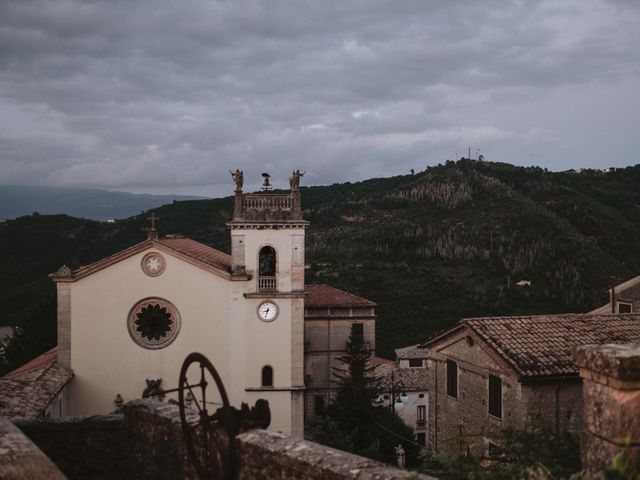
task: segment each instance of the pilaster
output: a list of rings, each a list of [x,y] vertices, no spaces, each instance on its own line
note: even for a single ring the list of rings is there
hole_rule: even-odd
[[[57,332],[58,354],[58,363],[66,367],[71,368],[71,282],[57,282]]]

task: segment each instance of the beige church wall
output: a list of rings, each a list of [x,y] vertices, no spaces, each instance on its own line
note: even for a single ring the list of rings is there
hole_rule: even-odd
[[[114,397],[118,392],[127,400],[140,397],[145,387],[145,379],[163,378],[162,387],[167,388],[177,387],[180,365],[190,352],[199,351],[209,358],[220,373],[225,384],[230,382],[229,318],[231,282],[163,252],[167,264],[164,273],[157,277],[148,277],[139,266],[145,253],[160,250],[149,249],[71,284],[71,343],[72,347],[71,366],[75,374],[70,386],[70,415],[105,413],[114,410]],[[132,307],[139,301],[148,297],[161,297],[176,306],[181,318],[181,327],[177,338],[165,348],[153,350],[142,348],[130,337],[127,326],[127,318]],[[235,348],[243,349],[243,343],[238,343]]]
[[[265,322],[259,319],[256,312],[259,305],[264,299],[247,299],[246,306],[248,311],[246,317],[246,329],[252,333],[246,337],[246,345],[247,365],[252,366],[246,370],[246,385],[252,387],[261,387],[261,371],[263,366],[270,365],[273,369],[274,374],[273,378],[275,387],[291,387],[291,369],[292,363],[291,346],[291,312],[290,299],[269,299],[278,305],[279,309],[278,317],[273,322]]]
[[[242,349],[233,347],[230,351],[230,379],[225,384],[232,403],[239,407],[241,400],[253,405],[257,399],[264,398],[270,402],[273,429],[302,437],[302,431],[288,430],[292,425],[292,400],[290,390],[280,391],[261,388],[261,375],[263,366],[270,365],[273,369],[274,388],[288,389],[292,386],[291,325],[291,314],[290,299],[267,299],[279,305],[279,315],[273,322],[265,322],[259,319],[257,313],[258,306],[268,298],[244,298],[245,283],[237,282],[234,286],[231,304],[230,345],[243,345]],[[257,392],[246,392],[246,389],[261,389]]]
[[[276,390],[263,389],[259,391],[252,391],[246,392],[248,405],[254,405],[257,399],[264,399],[268,401],[271,413],[271,422],[269,429],[288,434],[292,434],[294,430],[291,414],[292,408],[292,396],[289,390],[280,391]]]

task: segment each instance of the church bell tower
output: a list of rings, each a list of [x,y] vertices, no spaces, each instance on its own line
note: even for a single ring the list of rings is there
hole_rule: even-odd
[[[232,276],[237,286],[234,290],[235,310],[237,318],[244,318],[244,323],[233,326],[236,335],[244,338],[244,358],[237,358],[232,364],[243,363],[246,380],[245,393],[269,400],[272,411],[288,409],[290,414],[283,411],[279,418],[290,417],[288,425],[273,425],[274,429],[302,437],[304,417],[304,298],[305,230],[309,223],[302,218],[299,182],[303,173],[298,170],[294,171],[289,179],[291,189],[289,193],[271,193],[268,174],[263,174],[265,181],[262,192],[249,194],[242,191],[243,173],[237,170],[231,173],[236,184],[233,218],[227,224],[231,236]]]

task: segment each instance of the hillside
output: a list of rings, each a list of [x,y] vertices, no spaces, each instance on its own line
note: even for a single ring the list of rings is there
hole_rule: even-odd
[[[618,282],[640,273],[640,165],[612,172],[554,173],[543,170],[488,162],[462,161],[440,165],[412,175],[302,189],[305,217],[312,222],[307,237],[308,282],[327,282],[378,302],[378,353],[390,356],[394,347],[415,343],[467,316],[585,311],[606,302],[605,291],[613,274]],[[76,268],[143,239],[147,214],[110,224],[59,216],[29,216],[0,224],[0,247],[5,254],[0,260],[0,305],[5,312],[3,324],[16,324],[26,317],[33,298],[54,288],[45,275],[65,263]],[[161,234],[180,233],[228,251],[228,232],[223,222],[231,216],[231,197],[223,199],[177,202],[159,208]],[[532,286],[517,286],[520,280],[529,280]]]
[[[186,200],[202,198],[193,196],[136,194],[95,189],[68,188],[37,186],[0,186],[0,219],[14,218],[36,212],[43,214],[66,214],[76,217],[103,220],[119,218],[125,218],[176,200]]]

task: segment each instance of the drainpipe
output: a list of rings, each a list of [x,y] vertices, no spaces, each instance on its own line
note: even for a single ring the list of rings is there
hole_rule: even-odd
[[[557,436],[560,432],[560,391],[563,385],[563,381],[561,380],[555,389],[555,432]]]
[[[616,298],[615,289],[615,277],[612,275],[610,275],[610,287],[611,285],[610,292],[611,312],[612,313],[616,313],[616,307],[615,302]]]

